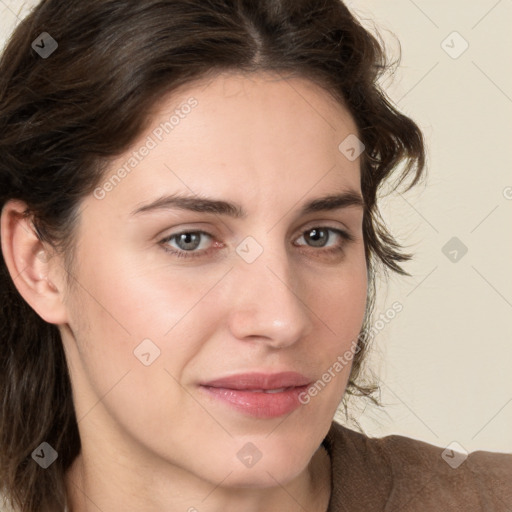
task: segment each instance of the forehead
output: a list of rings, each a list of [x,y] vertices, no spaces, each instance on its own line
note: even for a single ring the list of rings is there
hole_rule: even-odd
[[[235,150],[233,142],[250,139],[251,145],[256,146],[261,142],[260,152],[268,148],[279,148],[279,154],[284,156],[286,148],[292,148],[299,152],[302,147],[304,153],[311,152],[315,145],[323,144],[332,150],[332,144],[336,144],[339,137],[349,134],[357,134],[356,124],[348,110],[331,96],[328,91],[311,81],[301,77],[292,78],[270,73],[244,74],[243,73],[221,73],[206,82],[200,82],[180,92],[180,96],[170,96],[157,105],[157,118],[167,119],[179,102],[191,97],[196,98],[200,107],[194,110],[197,115],[192,117],[185,123],[181,123],[173,133],[178,137],[191,135],[191,131],[208,135],[208,140],[197,141],[203,143],[214,142],[217,148],[229,148],[231,153]],[[226,140],[225,134],[229,132],[230,138]]]
[[[351,161],[338,148],[346,138],[357,134],[356,125],[348,110],[321,87],[304,78],[282,78],[276,75],[262,73],[250,75],[223,73],[209,79],[191,84],[160,99],[154,106],[149,127],[124,155],[113,162],[105,176],[103,183],[120,169],[124,168],[122,182],[117,182],[108,193],[109,201],[120,201],[128,208],[136,200],[150,199],[167,187],[167,191],[183,191],[201,194],[215,191],[216,195],[232,195],[235,190],[243,197],[244,191],[265,189],[272,192],[274,199],[281,193],[299,197],[314,187],[360,190],[359,160]]]

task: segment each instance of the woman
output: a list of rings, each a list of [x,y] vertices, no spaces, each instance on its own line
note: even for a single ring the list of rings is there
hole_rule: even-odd
[[[371,439],[332,422],[337,408],[351,393],[374,399],[375,387],[363,378],[362,364],[369,345],[376,268],[404,273],[399,263],[408,259],[379,218],[376,190],[391,179],[417,184],[424,170],[424,145],[418,126],[389,103],[375,81],[386,66],[381,47],[339,1],[129,0],[46,0],[17,27],[0,63],[0,168],[2,256],[0,482],[8,506],[21,511],[247,511],[508,510],[512,505],[511,456],[477,452],[457,467],[447,464],[437,447],[399,436]]]

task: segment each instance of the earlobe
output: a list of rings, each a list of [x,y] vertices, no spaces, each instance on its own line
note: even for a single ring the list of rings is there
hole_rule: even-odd
[[[27,205],[21,201],[11,199],[3,207],[0,220],[0,233],[1,247],[5,263],[16,288],[25,300],[40,317],[48,323],[57,324],[67,323],[66,311],[63,302],[63,288],[64,280],[55,283],[50,277],[50,272],[60,266],[55,259],[51,257],[48,246],[41,241],[36,232],[31,218],[24,215]]]

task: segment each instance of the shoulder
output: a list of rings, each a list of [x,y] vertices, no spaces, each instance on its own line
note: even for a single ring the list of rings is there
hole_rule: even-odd
[[[498,512],[512,510],[512,454],[479,451],[464,455],[421,441],[398,435],[392,435],[380,438],[372,438],[344,427],[334,421],[323,443],[331,457],[333,500],[329,512],[343,511],[352,509],[388,511],[394,510],[409,511],[475,511]]]

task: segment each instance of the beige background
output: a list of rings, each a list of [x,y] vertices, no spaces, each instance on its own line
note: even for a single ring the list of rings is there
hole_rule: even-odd
[[[376,23],[392,54],[397,55],[399,38],[402,54],[401,65],[392,82],[387,78],[383,83],[392,99],[424,129],[429,149],[429,178],[426,186],[403,195],[396,193],[383,201],[382,212],[400,241],[415,253],[415,260],[405,266],[412,278],[392,277],[386,287],[382,284],[376,314],[384,312],[397,300],[404,308],[378,335],[371,364],[381,379],[383,408],[356,406],[352,412],[368,434],[380,436],[390,433],[399,433],[444,447],[455,441],[466,450],[512,451],[512,273],[509,266],[512,261],[512,155],[510,151],[512,130],[512,2],[508,0],[450,0],[352,0],[347,3],[369,29]],[[17,22],[35,1],[0,0],[0,41],[2,45]],[[451,237],[456,237],[469,249],[465,255],[447,252],[452,261],[441,251]]]

